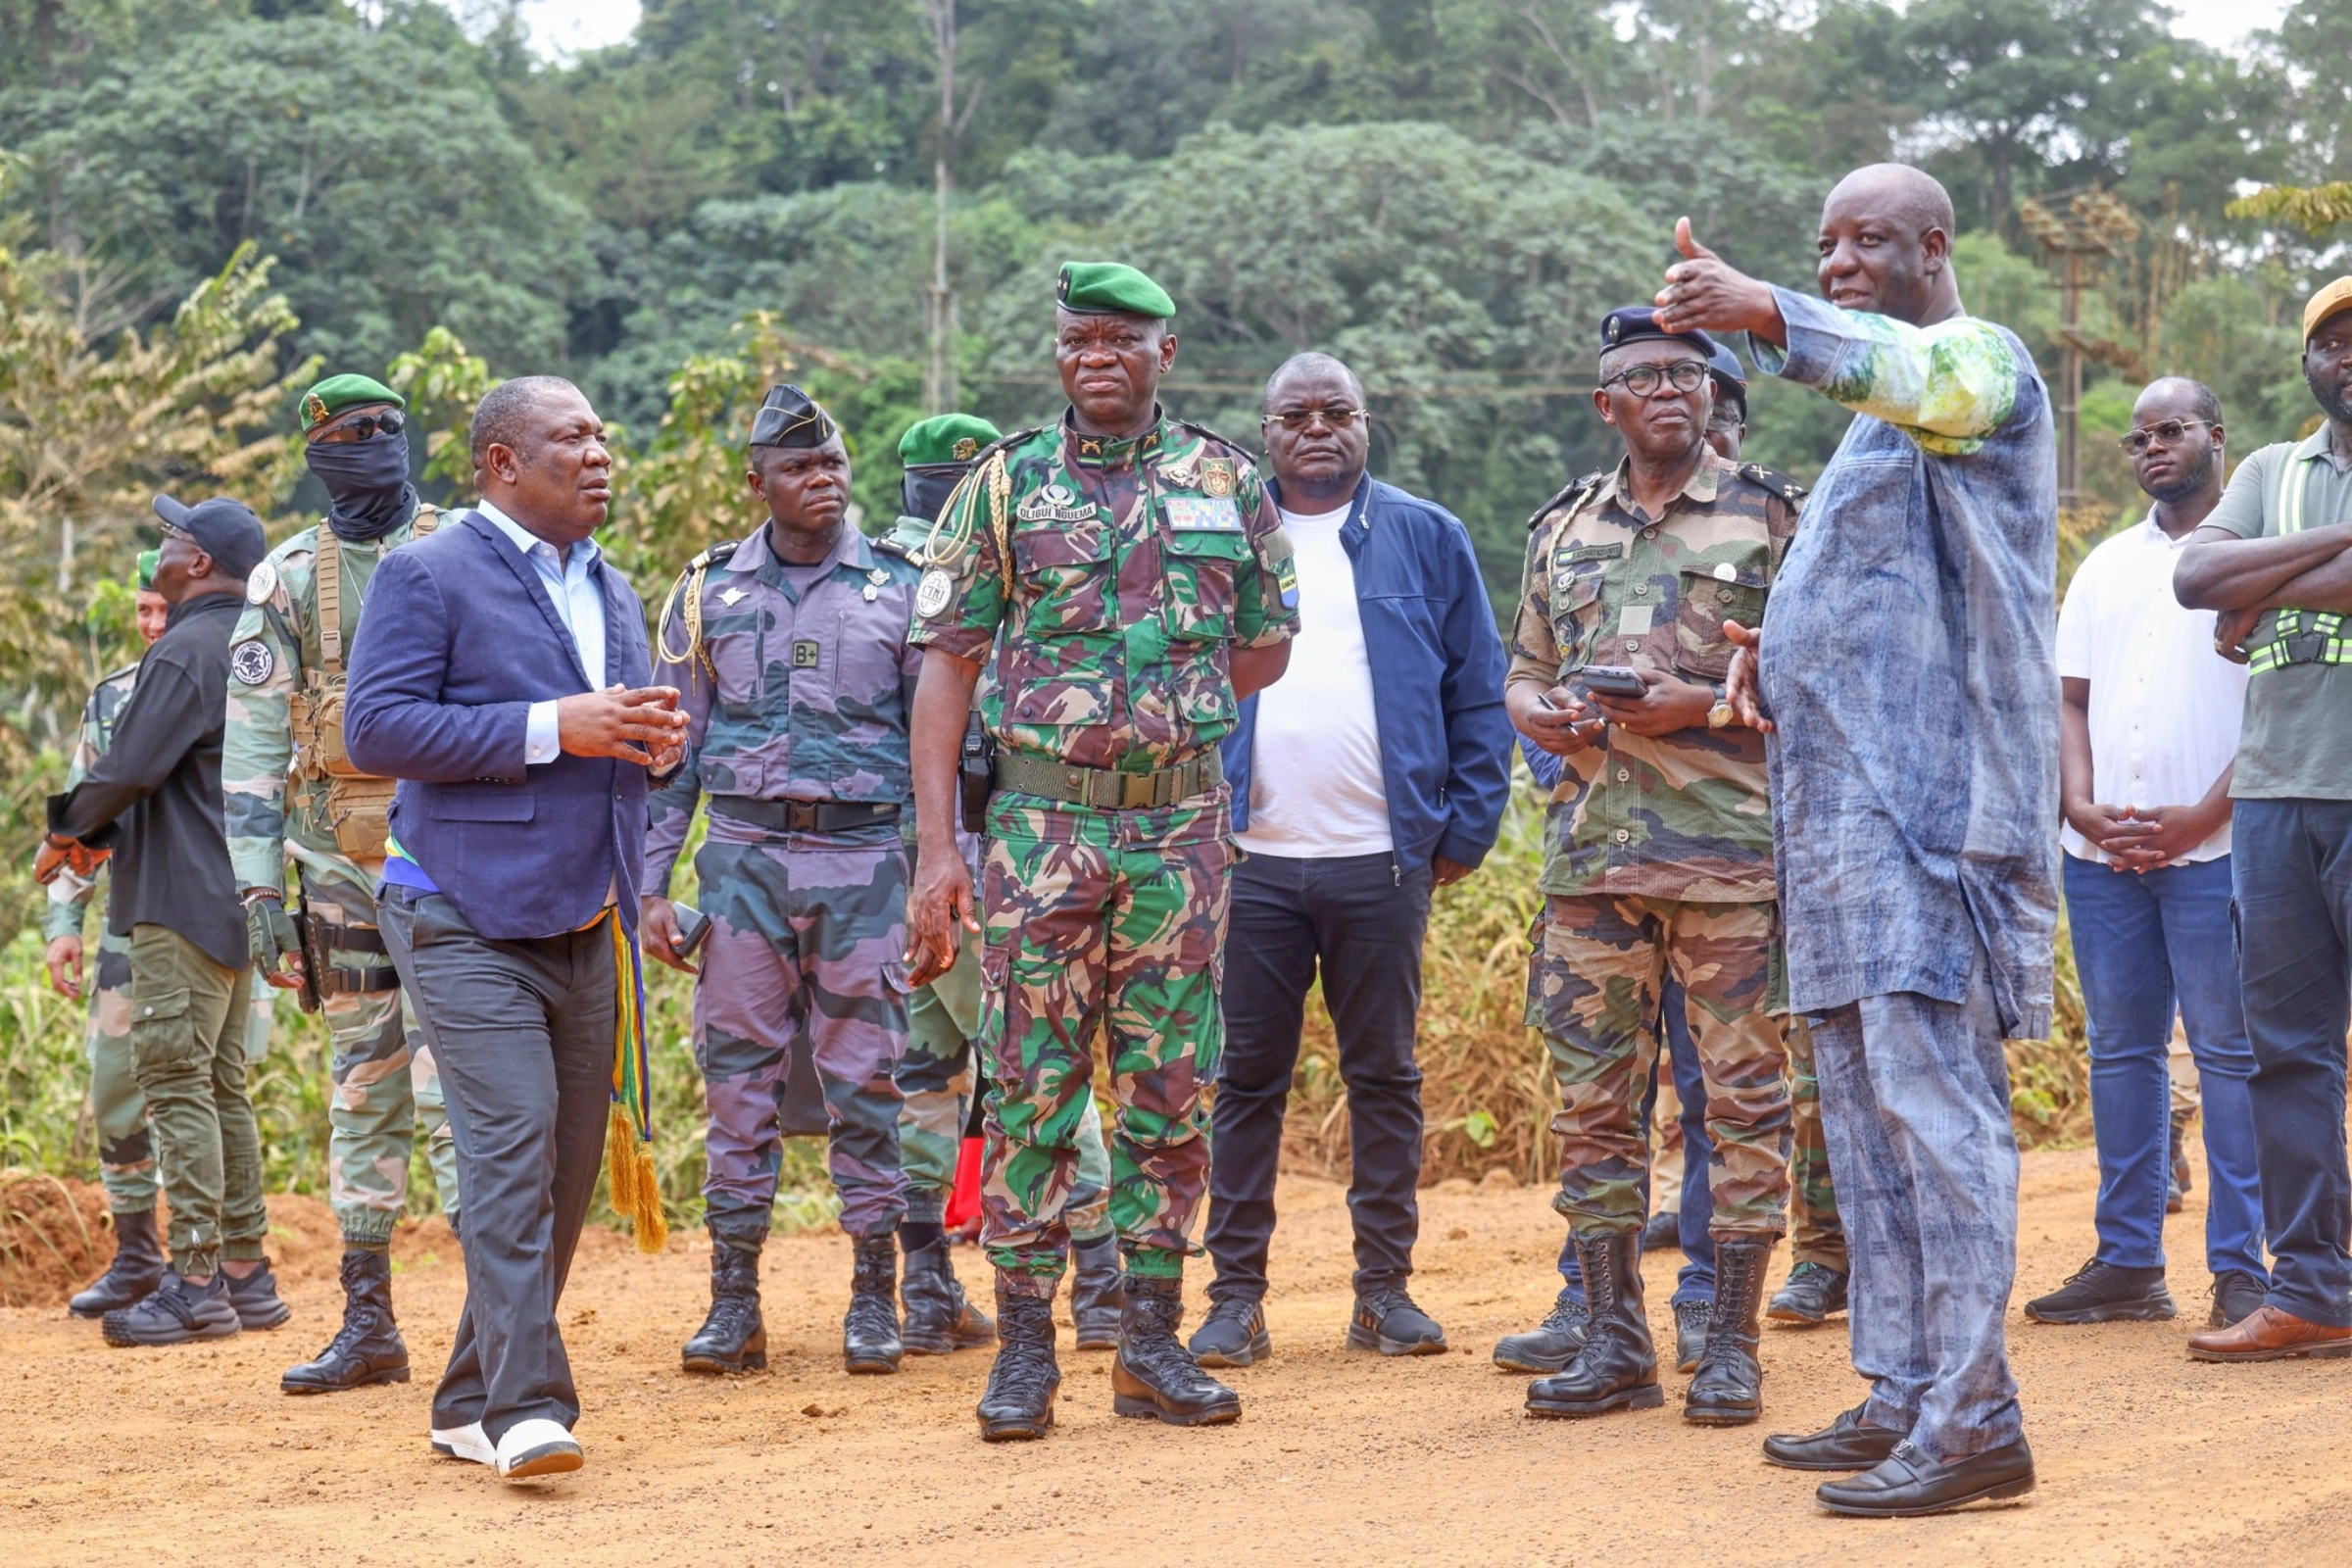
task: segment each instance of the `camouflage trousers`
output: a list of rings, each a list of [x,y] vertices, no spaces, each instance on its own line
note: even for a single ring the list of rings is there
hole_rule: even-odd
[[[907,1219],[935,1224],[943,1222],[975,1087],[972,1045],[979,1035],[982,989],[977,942],[969,931],[960,931],[956,965],[910,996],[907,1049],[894,1077],[905,1099],[899,1124],[901,1154],[906,1181]],[[1112,1234],[1108,1213],[1109,1158],[1097,1106],[1089,1095],[1079,1126],[1077,1173],[1064,1212],[1066,1227],[1077,1242],[1092,1242]]]
[[[1531,964],[1527,1021],[1544,1034],[1563,1102],[1551,1125],[1561,1144],[1561,1190],[1553,1202],[1579,1237],[1637,1231],[1643,1222],[1648,1145],[1640,1105],[1660,1047],[1654,1031],[1668,975],[1685,987],[1689,1019],[1707,1089],[1713,1235],[1779,1234],[1786,1229],[1791,1122],[1784,1030],[1785,995],[1774,905],[1702,903],[1603,895],[1549,898],[1541,944]]]
[[[1114,1126],[1110,1145],[1109,1214],[1130,1273],[1180,1278],[1192,1221],[1208,1174],[1209,1096],[1224,1044],[1218,998],[1233,855],[1226,802],[1110,812],[1002,794],[992,806],[982,900],[985,916],[983,1050],[992,1092],[986,1122],[982,1242],[1008,1283],[1050,1295],[1065,1266],[1078,1170],[1079,1130],[1092,1106],[1095,1039],[1105,1035]]]
[[[1790,1163],[1791,1192],[1790,1202],[1792,1263],[1812,1262],[1840,1273],[1849,1272],[1848,1256],[1827,1154],[1810,1025],[1800,1014],[1788,1019],[1788,1040],[1791,1073],[1791,1104],[1793,1124],[1793,1152]]]
[[[893,1076],[906,1044],[907,1001],[904,963],[906,857],[894,829],[884,841],[865,836],[774,832],[715,812],[696,861],[703,905],[713,925],[703,952],[693,1009],[696,1061],[705,1079],[708,1121],[704,1193],[710,1229],[725,1245],[757,1252],[768,1232],[781,1165],[779,1111],[795,1051],[808,1053],[828,1108],[828,1171],[842,1205],[839,1223],[853,1237],[890,1234],[906,1209],[898,1132],[903,1098]]]
[[[442,1210],[454,1218],[461,1212],[455,1145],[433,1057],[401,988],[337,992],[323,996],[320,1010],[331,1039],[328,1163],[329,1199],[345,1243],[368,1249],[384,1248],[406,1207],[415,1140],[422,1135]],[[371,872],[333,848],[288,838],[303,882],[311,917],[349,928],[356,945],[336,951],[331,967],[356,975],[392,975],[391,959],[380,949]]]
[[[85,1043],[90,1071],[89,1094],[102,1184],[113,1213],[137,1213],[153,1210],[157,1192],[154,1148],[144,1100],[134,1075],[130,1047],[130,979],[129,939],[102,930],[95,952]],[[271,1030],[271,991],[255,976],[244,1052],[249,1071],[258,1070],[267,1055]]]

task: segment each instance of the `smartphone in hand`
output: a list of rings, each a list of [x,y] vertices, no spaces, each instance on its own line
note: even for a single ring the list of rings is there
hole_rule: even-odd
[[[1614,697],[1638,699],[1645,694],[1647,686],[1638,671],[1629,666],[1591,665],[1576,673],[1590,691]]]

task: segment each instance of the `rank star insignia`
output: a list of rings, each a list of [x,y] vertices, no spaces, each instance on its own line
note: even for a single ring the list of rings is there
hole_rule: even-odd
[[[1209,458],[1200,462],[1200,485],[1203,493],[1211,498],[1223,498],[1233,496],[1236,486],[1236,475],[1231,459]]]
[[[925,619],[934,618],[947,609],[954,596],[954,580],[944,568],[933,566],[927,570],[919,583],[915,600],[915,609],[918,615]]]
[[[889,580],[889,574],[886,569],[877,566],[868,571],[868,582],[878,588],[887,584]],[[874,597],[869,594],[868,598]]]
[[[731,586],[721,591],[717,596],[723,604],[731,608],[748,596],[743,589]]]

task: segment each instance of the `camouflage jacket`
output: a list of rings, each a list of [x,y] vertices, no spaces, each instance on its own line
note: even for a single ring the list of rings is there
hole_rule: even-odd
[[[326,805],[328,781],[314,768],[296,777],[298,756],[288,701],[304,686],[304,672],[323,670],[325,663],[318,621],[316,564],[318,524],[296,533],[273,550],[248,585],[248,604],[234,630],[222,756],[224,816],[231,861],[240,888],[283,889],[285,858],[323,861],[326,868],[351,876],[356,869],[338,849]],[[384,555],[415,537],[415,518],[379,540],[358,543],[337,539],[343,585],[339,609],[343,666],[347,668],[366,590]]]
[[[1508,683],[1569,684],[1587,664],[1632,665],[1701,683],[1721,683],[1735,648],[1721,632],[1726,618],[1755,626],[1798,515],[1795,487],[1752,465],[1736,468],[1710,452],[1661,519],[1648,517],[1630,498],[1625,465],[1593,486],[1573,488],[1534,519]],[[1619,894],[1699,902],[1760,902],[1776,898],[1764,738],[1751,728],[1696,726],[1651,739],[1610,725],[1594,744],[1568,757],[1548,810],[1543,891],[1548,894]]]
[[[702,794],[794,801],[905,802],[910,796],[909,720],[921,655],[907,641],[918,572],[901,556],[876,550],[860,532],[845,523],[834,554],[805,590],[796,588],[771,551],[765,525],[738,544],[710,552],[697,594],[691,565],[669,596],[657,639],[656,682],[677,686],[689,724],[684,760],[650,795],[646,889],[664,889]],[[700,618],[700,647],[690,653],[689,612]]]
[[[134,686],[139,667],[135,662],[105,676],[94,686],[83,708],[80,730],[63,789],[71,792],[112,744],[116,722]],[[82,935],[86,908],[91,902],[98,882],[63,869],[47,887],[42,922],[44,940]]]
[[[1199,427],[1163,417],[1140,438],[1115,442],[1080,435],[1069,424],[1013,435],[983,456],[946,513],[943,540],[969,528],[946,602],[916,623],[914,641],[975,662],[996,655],[983,711],[1000,746],[1095,768],[1147,772],[1175,765],[1216,746],[1238,719],[1228,650],[1275,645],[1297,634],[1297,592],[1290,546],[1252,464],[1241,450]],[[989,479],[999,471],[1009,484],[1002,505],[1011,561],[1000,550]]]

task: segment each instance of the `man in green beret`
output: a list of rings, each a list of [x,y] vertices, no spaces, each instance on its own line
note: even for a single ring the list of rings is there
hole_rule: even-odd
[[[414,1135],[424,1134],[444,1214],[459,1225],[455,1152],[430,1054],[408,1009],[376,927],[374,893],[384,857],[393,781],[365,776],[347,760],[342,736],[344,674],[369,582],[386,553],[434,529],[440,515],[413,488],[402,396],[371,377],[347,372],[318,382],[300,401],[307,462],[330,501],[324,521],[290,536],[253,572],[232,643],[221,774],[230,856],[246,904],[255,963],[271,986],[297,990],[325,1016],[332,1038],[329,1160],[330,1200],[343,1234],[344,1324],[318,1358],[289,1368],[280,1383],[287,1394],[324,1393],[409,1379],[409,1358],[392,1310],[388,1250],[393,1227],[405,1208]],[[286,863],[298,876],[297,915],[286,915]]]
[[[951,1266],[943,1223],[976,1086],[972,1047],[979,1034],[981,984],[974,933],[959,929],[956,964],[911,996],[909,1039],[896,1078],[905,1099],[899,1133],[909,1206],[899,1232],[906,1258],[904,1340],[908,1350],[934,1354],[995,1342],[994,1323],[967,1301]],[[1076,1260],[1070,1310],[1078,1348],[1115,1349],[1123,1299],[1117,1243],[1108,1212],[1109,1159],[1099,1113],[1090,1096],[1079,1124],[1077,1176],[1065,1210]],[[902,510],[891,534],[875,541],[875,548],[921,568],[938,516],[981,451],[1002,440],[996,425],[974,416],[949,413],[912,424],[901,440]],[[958,828],[956,840],[971,875],[978,875],[981,838]],[[905,824],[911,854],[916,849],[911,818]]]
[[[1051,1306],[1071,1244],[1068,1209],[1077,1175],[1077,1130],[1094,1082],[1093,1040],[1105,1033],[1114,1125],[1110,1209],[1125,1266],[1123,1322],[1111,1379],[1116,1411],[1188,1426],[1234,1421],[1239,1397],[1201,1371],[1176,1336],[1189,1230],[1207,1173],[1207,1093],[1223,1048],[1217,983],[1233,851],[1219,742],[1237,723],[1239,699],[1280,677],[1298,622],[1290,546],[1249,457],[1209,431],[1166,417],[1155,394],[1178,350],[1168,294],[1132,267],[1073,262],[1059,270],[1054,358],[1070,408],[1053,428],[1022,431],[986,450],[945,513],[917,593],[915,642],[927,649],[912,724],[920,859],[911,906],[913,983],[924,983],[956,963],[959,924],[975,931],[973,887],[955,839],[958,752],[984,662],[992,678],[981,708],[996,751],[980,910],[985,918],[983,1051],[993,1094],[986,1121],[983,1242],[995,1266],[1001,1348],[977,1415],[988,1441],[1044,1437],[1058,1383]]]

